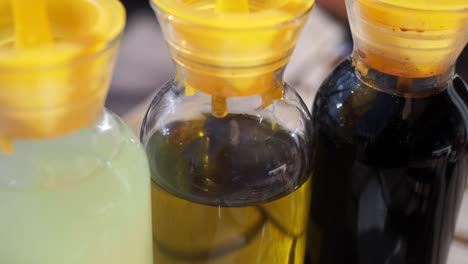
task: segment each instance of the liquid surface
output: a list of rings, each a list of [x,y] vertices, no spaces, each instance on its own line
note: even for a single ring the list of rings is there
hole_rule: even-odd
[[[317,96],[313,115],[315,148],[313,156],[314,176],[312,184],[312,201],[307,264],[441,264],[445,263],[456,220],[458,210],[465,185],[467,127],[466,88],[459,80],[445,90],[435,94],[417,98],[402,97],[371,88],[358,80],[350,61],[345,61],[322,86]]]
[[[172,123],[157,131],[148,142],[147,149],[152,173],[153,227],[154,255],[155,263],[207,263],[211,264],[232,263],[302,263],[305,249],[305,235],[310,195],[310,185],[308,167],[306,163],[306,149],[299,138],[266,121],[243,115],[229,115],[221,120],[206,115],[200,120]]]
[[[11,155],[0,154],[0,264],[100,264],[105,263],[122,264],[135,263],[152,264],[150,202],[150,179],[145,156],[138,142],[127,128],[113,115],[105,114],[104,119],[96,128],[83,129],[68,136],[52,140],[30,141],[15,141],[15,153]]]

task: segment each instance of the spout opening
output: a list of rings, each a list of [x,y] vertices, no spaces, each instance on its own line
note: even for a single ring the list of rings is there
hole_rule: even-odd
[[[313,6],[315,0],[263,0],[235,1],[235,3],[229,4],[227,10],[220,12],[220,5],[219,0],[151,0],[150,2],[154,10],[162,15],[170,16],[171,20],[189,24],[193,26],[226,29],[256,29],[276,27],[280,27],[290,23],[296,23],[296,20],[301,18],[309,13]],[[229,6],[235,6],[235,8],[229,8]]]
[[[125,10],[120,1],[112,0],[80,0],[74,1],[48,0],[44,1],[46,6],[53,42],[28,49],[15,50],[15,21],[10,0],[0,0],[0,72],[21,71],[32,71],[69,66],[90,61],[98,55],[111,49],[119,43],[121,38],[126,19]]]
[[[382,6],[382,8],[389,8],[400,9],[401,11],[420,12],[453,13],[464,12],[468,12],[468,3],[464,0],[440,0],[432,1],[418,0],[414,1],[400,0],[366,0],[369,2]]]

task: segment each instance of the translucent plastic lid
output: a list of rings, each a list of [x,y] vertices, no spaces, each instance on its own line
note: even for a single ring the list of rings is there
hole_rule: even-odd
[[[125,22],[125,14],[123,6],[116,0],[34,0],[0,0],[0,148],[7,149],[13,139],[35,139],[56,137],[73,131],[89,124],[101,112],[110,80],[116,47]]]
[[[362,58],[369,66],[390,74],[411,78],[432,76],[444,73],[449,68],[454,65],[455,61],[468,41],[468,0],[347,0],[347,5],[356,48]]]
[[[313,4],[314,0],[151,0],[156,8],[161,26],[171,49],[173,58],[188,70],[189,83],[197,89],[222,96],[234,96],[257,93],[253,87],[257,78],[262,78],[262,74],[279,68],[287,63],[296,43],[305,19]],[[233,74],[244,77],[244,81],[231,79]],[[219,90],[219,87],[228,87],[224,90]],[[238,69],[245,69],[244,73]]]
[[[226,98],[238,96],[263,95],[263,105],[269,105],[273,99],[281,99],[281,94],[272,82],[274,72],[285,66],[289,60],[298,39],[300,32],[315,0],[152,0],[160,22],[162,30],[171,49],[171,54],[177,64],[183,68],[183,75],[187,95],[193,94],[197,90],[213,95],[212,112],[216,117],[224,117],[227,113]]]

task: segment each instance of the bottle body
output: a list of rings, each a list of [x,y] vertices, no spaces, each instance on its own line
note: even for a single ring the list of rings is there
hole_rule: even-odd
[[[184,86],[170,81],[157,96],[150,108],[143,126],[142,137],[149,158],[152,177],[153,225],[154,259],[156,263],[254,263],[302,263],[305,249],[305,243],[310,194],[310,166],[309,162],[310,148],[310,116],[298,95],[289,87],[285,87],[283,100],[278,100],[263,109],[261,96],[228,98],[228,115],[222,118],[214,117],[211,112],[211,96],[202,92],[189,96],[184,95]]]
[[[407,93],[403,95],[379,88],[379,84],[398,87],[397,79],[381,73],[375,86],[363,82],[350,60],[345,60],[329,77],[320,88],[315,101],[313,115],[313,139],[316,145],[313,151],[314,176],[312,184],[312,198],[308,255],[308,262],[312,264],[356,264],[379,263],[404,264],[441,264],[445,263],[456,222],[458,210],[464,190],[467,157],[466,146],[468,133],[467,87],[462,81],[456,78],[441,89],[431,93],[417,94]],[[418,80],[412,83],[413,92],[418,89]]]
[[[128,127],[117,116],[105,111],[96,123],[62,137],[43,140],[18,140],[14,142],[15,153],[11,155],[0,154],[0,166],[2,170],[0,177],[0,210],[2,214],[0,221],[0,262],[29,264],[96,263],[141,263],[148,264],[152,262],[149,174],[146,158],[140,145]]]

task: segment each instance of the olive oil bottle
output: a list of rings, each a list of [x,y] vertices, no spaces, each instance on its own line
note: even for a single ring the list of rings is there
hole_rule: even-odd
[[[458,210],[465,187],[467,167],[468,113],[468,86],[454,73],[455,60],[468,41],[468,1],[449,1],[347,0],[347,6],[354,38],[355,53],[339,65],[322,85],[316,97],[313,112],[313,139],[315,143],[312,157],[314,176],[312,183],[311,217],[309,227],[307,264],[445,264],[456,223]]]
[[[154,264],[180,264],[269,263],[274,264],[303,263],[305,251],[307,221],[310,204],[310,154],[311,145],[310,114],[297,93],[282,81],[282,74],[314,1],[190,1],[181,2],[154,0],[153,4],[176,65],[177,75],[161,89],[150,107],[142,128],[142,139],[149,157],[152,179],[152,193]]]

